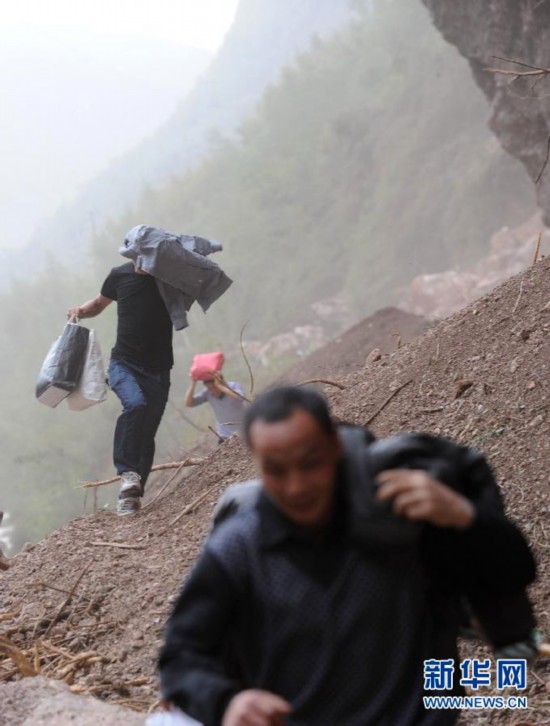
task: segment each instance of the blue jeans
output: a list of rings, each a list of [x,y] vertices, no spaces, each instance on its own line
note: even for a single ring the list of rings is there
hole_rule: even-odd
[[[127,471],[137,472],[141,478],[142,494],[153,463],[155,448],[155,436],[167,402],[170,384],[170,371],[154,371],[127,361],[111,359],[108,370],[109,384],[122,403],[123,410],[117,421],[115,430],[113,455],[115,468],[119,475]]]

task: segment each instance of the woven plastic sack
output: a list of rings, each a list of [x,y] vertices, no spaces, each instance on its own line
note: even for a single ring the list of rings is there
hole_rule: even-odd
[[[81,411],[106,400],[107,396],[107,388],[105,371],[99,342],[94,330],[90,330],[83,371],[77,388],[68,395],[67,400],[69,409],[75,411]]]
[[[84,366],[89,335],[89,330],[75,323],[67,323],[59,337],[52,345],[42,365],[36,385],[35,394],[38,401],[50,407],[54,408],[76,388],[79,382]]]
[[[221,372],[225,359],[222,352],[211,352],[213,353],[198,354],[194,356],[191,366],[190,373],[191,378],[204,381],[213,379],[213,374]]]

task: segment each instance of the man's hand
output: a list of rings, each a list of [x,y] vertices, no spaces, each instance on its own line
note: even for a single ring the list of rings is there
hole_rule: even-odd
[[[436,526],[460,529],[465,529],[471,526],[475,518],[475,509],[470,501],[447,486],[438,481],[422,470],[391,469],[383,472],[377,476],[378,489],[377,498],[381,501],[392,500],[392,507],[394,512],[411,520],[425,521]]]
[[[81,318],[82,316],[81,312],[82,314],[81,307],[80,306],[76,307],[70,308],[67,311],[67,318],[68,320],[72,320],[76,318]]]
[[[286,722],[286,717],[290,712],[291,708],[289,703],[278,696],[267,691],[251,689],[237,694],[230,702],[223,717],[222,726],[283,726]]]

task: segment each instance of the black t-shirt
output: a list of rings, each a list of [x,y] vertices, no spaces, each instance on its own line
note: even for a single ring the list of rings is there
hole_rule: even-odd
[[[116,342],[111,357],[139,364],[154,370],[169,370],[173,364],[172,337],[172,323],[154,277],[136,273],[132,261],[120,266],[113,268],[103,284],[100,292],[103,296],[116,301],[118,305],[118,321]]]

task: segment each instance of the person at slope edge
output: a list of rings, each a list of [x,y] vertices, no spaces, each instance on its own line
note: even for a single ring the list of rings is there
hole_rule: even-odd
[[[131,515],[138,511],[154,458],[156,434],[164,412],[170,387],[170,371],[173,365],[172,328],[181,329],[187,326],[186,313],[196,299],[205,311],[230,285],[231,281],[215,263],[205,258],[207,254],[222,249],[220,245],[198,237],[172,235],[159,228],[140,225],[129,232],[119,253],[133,260],[112,269],[95,298],[67,311],[69,319],[95,317],[113,302],[117,301],[117,334],[108,369],[109,385],[119,398],[123,408],[115,426],[113,455],[115,468],[122,480],[116,512],[120,515]]]
[[[216,378],[204,380],[204,389],[195,395],[196,379],[191,378],[191,383],[185,395],[184,401],[185,407],[195,407],[208,402],[213,410],[216,420],[216,430],[220,440],[225,440],[239,431],[245,410],[244,389],[240,383],[233,381],[226,381],[220,373]]]
[[[424,708],[423,662],[431,658],[457,664],[458,597],[463,588],[482,587],[484,591],[515,592],[535,579],[535,563],[522,535],[498,508],[474,502],[421,469],[381,469],[373,501],[365,499],[366,433],[359,427],[335,427],[323,397],[306,389],[282,387],[259,395],[246,410],[243,433],[261,476],[258,498],[219,523],[211,533],[169,616],[159,663],[163,699],[205,726],[445,726],[456,723],[457,711]],[[457,677],[453,685],[454,696],[460,693]],[[359,517],[364,501],[370,505]]]

